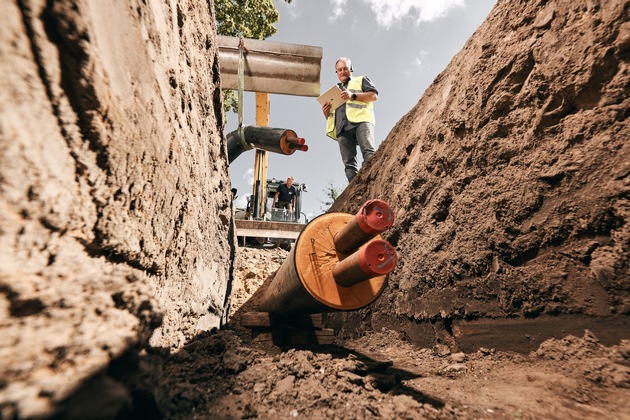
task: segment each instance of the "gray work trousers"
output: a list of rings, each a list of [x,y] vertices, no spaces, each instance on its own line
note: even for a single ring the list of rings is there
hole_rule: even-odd
[[[359,167],[357,160],[357,145],[362,153],[363,162],[367,161],[375,151],[374,130],[374,124],[365,122],[352,129],[347,131],[343,131],[337,135],[340,151],[345,170],[345,174],[349,183],[357,175]]]

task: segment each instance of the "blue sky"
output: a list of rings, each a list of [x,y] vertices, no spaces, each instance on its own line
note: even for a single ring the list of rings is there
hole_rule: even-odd
[[[494,5],[494,0],[295,0],[290,4],[279,0],[275,2],[281,16],[277,26],[278,32],[269,41],[318,46],[324,48],[320,81],[322,93],[338,81],[334,71],[335,60],[343,55],[353,59],[354,75],[367,75],[379,90],[379,100],[374,104],[376,119],[376,147],[381,144],[396,124],[420,99],[425,90],[461,49],[467,40],[484,20]],[[286,156],[269,152],[268,178],[285,179],[291,174],[298,183],[306,183],[309,191],[303,194],[303,212],[309,220],[322,213],[326,196],[324,191],[330,182],[341,191],[347,185],[337,143],[325,136],[325,121],[316,98],[270,94],[269,126],[293,130],[306,140],[309,150]],[[252,191],[254,153],[252,149],[242,154],[230,166],[231,186],[238,189],[237,207],[244,207],[245,199]],[[244,102],[244,125],[255,125],[255,98],[253,93],[246,92]],[[238,115],[229,113],[226,134],[237,128]]]

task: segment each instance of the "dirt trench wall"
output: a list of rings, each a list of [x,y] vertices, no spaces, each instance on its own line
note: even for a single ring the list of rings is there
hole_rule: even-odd
[[[234,246],[226,152],[223,142],[215,22],[210,1],[88,1],[0,0],[0,309],[0,417],[44,415],[76,390],[81,382],[107,367],[110,361],[147,340],[157,347],[177,347],[196,333],[219,325],[226,315],[225,306]],[[91,398],[91,409],[102,415],[116,411],[125,391],[106,380],[96,385],[103,400],[114,394],[113,403],[99,406],[99,398]]]
[[[397,216],[394,228],[384,236],[396,247],[401,259],[383,295],[375,304],[361,312],[332,317],[347,334],[393,326],[416,340],[437,340],[453,346],[492,346],[501,335],[534,349],[546,327],[560,334],[602,319],[616,337],[628,336],[630,307],[630,132],[627,119],[629,114],[630,2],[621,0],[576,2],[568,0],[542,1],[499,1],[486,20],[408,114],[401,119],[331,210],[354,213],[365,200],[378,197],[390,203]],[[483,320],[515,321],[501,325]],[[375,103],[376,113],[384,113]]]

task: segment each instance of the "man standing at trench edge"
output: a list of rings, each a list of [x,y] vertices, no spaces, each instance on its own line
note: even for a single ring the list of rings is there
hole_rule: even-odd
[[[374,133],[375,119],[374,115],[373,104],[378,98],[378,92],[367,76],[352,76],[353,69],[350,58],[342,57],[336,61],[335,66],[337,76],[340,81],[338,85],[342,92],[341,96],[346,102],[340,106],[333,112],[331,112],[331,102],[326,102],[322,108],[323,113],[327,120],[326,133],[329,137],[338,141],[341,155],[345,168],[345,174],[349,183],[357,175],[359,167],[357,161],[357,145],[361,151],[364,162],[368,160],[375,150]]]

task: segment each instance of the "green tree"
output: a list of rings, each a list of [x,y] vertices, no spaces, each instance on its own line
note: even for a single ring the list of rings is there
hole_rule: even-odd
[[[273,0],[215,0],[214,5],[217,23],[217,34],[228,36],[237,36],[245,38],[258,39],[262,40],[278,32],[275,26],[280,17]],[[224,90],[223,95],[225,112],[231,111],[238,112],[238,106],[237,97],[234,91]],[[293,0],[283,0],[287,3],[291,3]]]
[[[339,196],[343,190],[338,188],[334,185],[332,180],[329,180],[326,186],[322,191],[325,193],[326,201],[319,201],[326,207],[319,207],[323,212],[327,212],[329,209]]]
[[[275,34],[277,30],[275,26],[280,17],[273,0],[215,0],[214,4],[217,22],[217,33],[221,35],[234,36],[241,36],[245,38],[264,39]],[[283,0],[289,4],[293,0]]]

